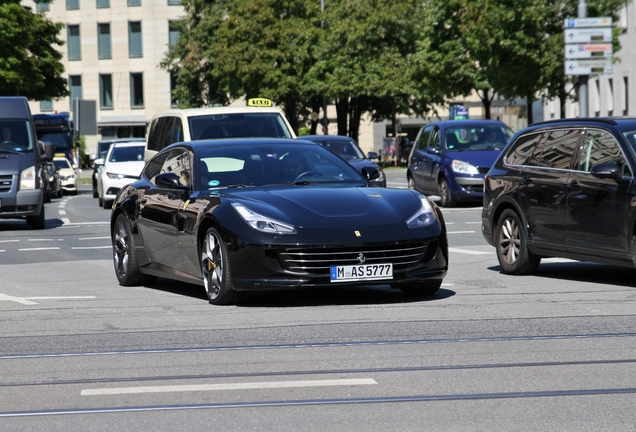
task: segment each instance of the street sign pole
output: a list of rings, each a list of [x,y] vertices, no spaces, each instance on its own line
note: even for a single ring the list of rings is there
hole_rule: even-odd
[[[579,115],[581,117],[588,117],[588,75],[580,75],[578,82]],[[578,9],[578,18],[587,18],[587,5],[585,0],[579,0]]]

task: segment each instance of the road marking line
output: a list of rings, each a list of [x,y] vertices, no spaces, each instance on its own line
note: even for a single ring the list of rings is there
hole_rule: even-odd
[[[461,234],[474,233],[477,231],[448,231],[447,234]]]
[[[192,385],[155,386],[89,389],[81,390],[81,396],[111,395],[149,393],[183,392],[204,391],[239,390],[262,389],[287,388],[310,387],[337,386],[364,385],[374,385],[379,384],[373,379],[365,378],[363,379],[339,379],[329,380],[295,381],[263,382]]]
[[[95,296],[81,296],[59,297],[20,297],[12,296],[0,293],[0,301],[11,301],[25,305],[37,305],[38,303],[31,300],[45,300],[54,299],[52,300],[61,299],[95,299]]]
[[[36,251],[53,250],[58,250],[61,248],[59,247],[50,247],[48,248],[23,248],[18,250],[21,251]]]
[[[451,252],[467,254],[476,255],[490,255],[494,252],[476,251],[463,249],[457,248],[449,248],[450,253]]]
[[[464,222],[467,224],[480,224],[483,222]]]
[[[94,249],[111,249],[112,247],[112,245],[108,245],[109,246],[86,247],[72,247],[71,249],[75,250]]]
[[[42,238],[38,239],[28,239],[29,242],[38,242],[42,241],[46,242],[47,241],[63,241],[63,239],[55,239]]]
[[[62,215],[66,215],[66,211],[64,210],[59,210],[59,214]]]
[[[110,241],[111,237],[109,236],[103,236],[105,237],[100,237],[82,238],[78,238],[78,240],[92,240],[109,239]]]
[[[18,242],[21,240],[17,240],[17,239],[15,240],[0,240],[0,243]]]
[[[71,223],[69,219],[67,218],[61,218],[63,225],[107,225],[111,223],[109,222],[87,222]]]
[[[61,218],[63,225],[71,224],[70,223],[70,219],[66,218]]]

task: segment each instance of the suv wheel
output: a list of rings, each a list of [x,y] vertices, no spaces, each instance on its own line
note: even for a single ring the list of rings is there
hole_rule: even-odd
[[[534,273],[540,264],[541,257],[535,255],[528,251],[527,246],[527,235],[520,218],[516,212],[508,208],[502,213],[496,233],[496,250],[498,260],[504,272],[510,274],[522,275]]]

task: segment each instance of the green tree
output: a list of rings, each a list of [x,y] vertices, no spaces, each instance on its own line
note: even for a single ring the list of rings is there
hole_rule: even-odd
[[[34,13],[20,4],[20,0],[0,0],[0,61],[0,95],[21,95],[33,100],[48,100],[68,95],[67,80],[61,77],[64,68],[61,62],[62,55],[54,46],[63,46],[63,41],[57,37],[64,25],[60,23],[54,23],[46,18],[42,13]]]

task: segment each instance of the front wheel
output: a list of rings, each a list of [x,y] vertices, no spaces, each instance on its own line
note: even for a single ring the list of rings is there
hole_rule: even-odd
[[[225,305],[235,303],[238,299],[238,294],[233,288],[231,282],[231,276],[228,255],[228,249],[221,237],[219,231],[214,228],[209,228],[205,235],[201,249],[201,267],[205,290],[210,303],[217,305]]]
[[[407,178],[408,189],[411,190],[415,190],[415,184],[413,178],[409,175]]]
[[[27,217],[27,223],[31,225],[33,229],[38,230],[44,229],[46,220],[45,217],[45,208],[43,204],[42,207],[40,214],[36,216],[31,216]]]
[[[130,225],[125,215],[121,214],[117,216],[111,236],[113,249],[113,260],[115,272],[120,285],[125,286],[134,286],[143,284],[145,281],[145,276],[140,272],[136,256]]]
[[[531,274],[536,271],[541,261],[541,257],[535,255],[530,252],[527,247],[527,235],[521,220],[517,213],[511,209],[507,209],[502,213],[496,233],[496,250],[498,260],[504,272],[509,274],[522,275]]]
[[[457,202],[452,196],[450,187],[446,178],[442,178],[439,182],[439,189],[440,203],[442,207],[452,207],[456,206]]]

